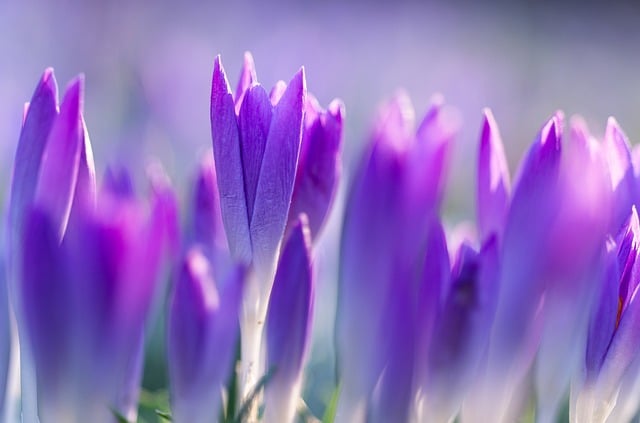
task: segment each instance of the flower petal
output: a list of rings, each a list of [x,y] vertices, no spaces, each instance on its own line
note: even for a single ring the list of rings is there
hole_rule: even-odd
[[[257,271],[269,277],[275,264],[276,253],[285,228],[294,185],[295,175],[301,141],[304,105],[306,94],[306,84],[303,68],[293,78],[274,110],[257,186],[256,195],[250,227],[253,250],[253,261]]]
[[[187,254],[181,267],[175,287],[171,297],[168,328],[168,358],[171,387],[171,400],[174,422],[210,422],[218,416],[221,403],[220,390],[232,370],[232,363],[238,332],[238,314],[242,291],[242,273],[238,269],[223,288],[218,290],[212,277],[211,270],[205,256],[196,249],[191,249]]]
[[[615,207],[612,231],[616,232],[625,221],[628,216],[631,205],[635,202],[638,195],[633,166],[631,158],[631,152],[628,139],[614,118],[610,117],[608,120],[603,145],[605,153],[609,166],[612,187],[615,199],[614,203]]]
[[[35,194],[42,157],[52,127],[57,115],[57,87],[53,71],[50,67],[43,74],[36,88],[26,113],[15,156],[13,175],[11,185],[11,195],[9,205],[9,237],[14,240],[21,235],[22,219],[25,212],[25,207],[32,202]],[[13,254],[11,248],[8,254]]]
[[[75,192],[84,133],[81,114],[82,109],[84,78],[81,76],[72,81],[68,87],[61,105],[60,112],[53,125],[43,153],[38,182],[35,194],[35,201],[47,209],[50,214],[54,224],[57,228],[59,239],[63,236],[68,221]]]
[[[478,227],[480,239],[485,240],[494,232],[501,237],[505,222],[508,208],[510,191],[510,178],[502,141],[498,128],[492,113],[489,109],[485,108],[479,150],[477,198]]]
[[[248,215],[252,216],[260,172],[273,112],[267,93],[261,85],[254,85],[248,88],[241,107],[239,117],[239,123],[242,163],[244,174],[244,188],[247,204]]]
[[[314,300],[314,285],[310,252],[310,236],[305,215],[301,215],[282,251],[269,300],[266,322],[266,368],[275,372],[265,391],[265,421],[291,422],[294,416],[300,391],[300,379],[310,340]]]
[[[217,56],[214,63],[211,98],[211,127],[216,169],[221,204],[222,216],[231,253],[234,258],[240,262],[247,263],[251,261],[252,254],[251,239],[249,229],[249,219],[244,188],[243,169],[238,125],[235,112],[234,102],[221,61],[220,56]]]
[[[250,52],[245,52],[244,55],[243,65],[236,89],[234,99],[235,97],[235,110],[237,115],[240,113],[241,107],[246,93],[250,87],[258,82],[253,58]]]
[[[300,213],[305,213],[309,219],[309,226],[313,239],[315,240],[327,216],[338,185],[340,170],[340,154],[342,146],[344,106],[341,101],[335,100],[331,103],[327,111],[322,111],[314,98],[308,97],[305,115],[305,127],[288,221],[288,232],[294,225]]]

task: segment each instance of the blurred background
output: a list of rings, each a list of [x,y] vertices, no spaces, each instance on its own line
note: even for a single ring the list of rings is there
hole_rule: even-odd
[[[270,88],[278,79],[288,80],[302,64],[306,67],[309,90],[326,106],[335,96],[344,99],[347,112],[345,139],[345,184],[366,136],[378,105],[402,87],[411,95],[419,118],[436,92],[457,110],[461,123],[450,174],[445,210],[453,222],[473,218],[475,157],[482,107],[492,108],[500,127],[512,171],[544,120],[558,109],[584,116],[596,135],[602,135],[607,117],[614,114],[633,142],[640,137],[640,8],[631,1],[605,5],[594,2],[475,2],[365,1],[311,0],[265,2],[246,0],[224,3],[196,1],[38,1],[0,0],[0,182],[0,198],[6,197],[23,108],[45,67],[54,67],[61,91],[69,79],[82,71],[86,76],[85,115],[93,145],[99,175],[110,162],[129,166],[139,179],[145,173],[143,164],[159,158],[184,200],[198,162],[210,147],[209,100],[213,57],[220,53],[233,87],[246,49],[253,53],[260,83]],[[316,254],[321,269],[316,322],[316,339],[307,375],[307,402],[318,415],[332,390],[333,351],[331,341],[340,208],[343,189],[335,212]],[[148,389],[158,389],[166,384],[158,324],[145,379]]]

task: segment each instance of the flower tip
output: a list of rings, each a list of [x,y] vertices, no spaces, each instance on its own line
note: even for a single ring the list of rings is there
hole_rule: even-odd
[[[303,97],[306,97],[306,93],[307,89],[306,84],[306,74],[304,66],[301,66],[292,79],[290,83],[291,86],[295,87],[296,91],[301,92]]]
[[[483,114],[482,128],[481,139],[481,145],[485,145],[489,144],[493,141],[494,137],[499,136],[499,132],[498,127],[491,109],[485,107],[482,112]]]
[[[332,117],[338,122],[342,123],[344,118],[345,112],[345,105],[341,99],[334,99],[329,105],[327,110]]]
[[[540,136],[540,142],[542,146],[546,149],[559,151],[561,147],[561,121],[560,117],[558,113],[555,113],[549,120],[545,125],[542,130]]]

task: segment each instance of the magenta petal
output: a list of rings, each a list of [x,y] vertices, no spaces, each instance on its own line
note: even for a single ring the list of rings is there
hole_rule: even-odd
[[[334,100],[326,111],[321,110],[315,99],[308,98],[305,116],[305,130],[302,140],[301,149],[289,216],[288,227],[292,227],[300,213],[305,213],[309,219],[309,225],[313,240],[317,237],[330,209],[338,184],[340,172],[340,153],[342,148],[344,105],[340,100]]]
[[[270,272],[275,263],[273,261],[285,227],[293,190],[302,132],[303,111],[306,94],[306,86],[304,72],[302,68],[292,79],[282,97],[274,110],[257,186],[256,197],[250,227],[254,258],[254,266],[264,272]]]
[[[261,85],[254,85],[247,90],[238,118],[240,135],[242,162],[244,173],[244,187],[247,204],[248,216],[252,216],[253,212],[257,186],[261,169],[262,162],[272,117],[273,109],[266,92]]]
[[[68,87],[60,108],[60,112],[53,125],[42,158],[38,182],[35,195],[35,201],[46,209],[50,214],[53,222],[57,229],[59,238],[63,236],[69,216],[76,187],[80,157],[83,146],[84,131],[81,117],[84,81],[83,77],[78,77]]]
[[[614,195],[614,218],[612,231],[617,231],[627,218],[631,206],[636,200],[638,195],[633,166],[631,156],[631,152],[628,139],[614,118],[610,117],[608,121],[603,144],[604,149],[609,168]]]
[[[258,82],[253,58],[250,52],[245,52],[243,64],[240,76],[235,93],[235,106],[236,114],[240,113],[241,108],[245,95],[251,86]]]
[[[26,113],[15,156],[9,208],[9,229],[11,238],[15,238],[20,231],[21,223],[26,205],[33,201],[35,194],[42,157],[49,135],[57,114],[57,88],[53,70],[49,68],[44,72],[34,93]]]
[[[503,230],[509,203],[510,179],[502,141],[497,125],[490,110],[485,108],[479,150],[477,198],[478,228],[480,235],[480,239],[485,240],[490,234],[495,233],[501,236]]]
[[[234,258],[244,263],[250,263],[252,255],[252,250],[244,187],[243,169],[241,156],[239,132],[235,111],[233,98],[219,56],[217,56],[214,65],[211,98],[211,127],[216,169],[221,204],[222,216],[231,253]]]

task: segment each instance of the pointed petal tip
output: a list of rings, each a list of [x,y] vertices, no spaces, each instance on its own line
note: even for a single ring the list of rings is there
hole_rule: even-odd
[[[329,105],[327,110],[337,121],[342,122],[344,118],[345,114],[345,107],[344,102],[340,99],[334,99]]]

